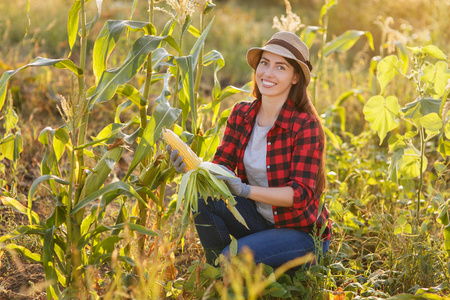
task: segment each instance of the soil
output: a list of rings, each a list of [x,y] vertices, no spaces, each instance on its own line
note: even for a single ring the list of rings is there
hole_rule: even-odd
[[[42,265],[38,264],[24,264],[15,270],[9,270],[5,267],[0,267],[0,300],[15,299],[46,299],[44,281],[44,271]]]
[[[20,259],[20,257],[9,252],[5,252],[2,257],[0,253],[0,300],[13,299],[46,299],[44,281],[44,271],[42,265],[28,262],[25,260]],[[28,222],[27,217],[8,208],[0,206],[0,237],[15,228],[20,224],[27,224]]]

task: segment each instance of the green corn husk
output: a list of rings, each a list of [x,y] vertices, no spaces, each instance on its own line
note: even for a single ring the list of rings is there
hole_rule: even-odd
[[[182,218],[182,229],[181,236],[183,236],[189,223],[189,217],[192,211],[198,211],[198,206],[199,196],[206,201],[208,197],[218,200],[222,199],[226,203],[228,208],[239,222],[248,228],[247,224],[242,216],[235,207],[237,202],[232,194],[223,180],[217,179],[212,173],[234,178],[234,175],[221,168],[219,165],[208,162],[202,162],[197,169],[188,171],[182,177],[178,192],[176,211],[180,210],[183,198],[184,200],[184,210]]]

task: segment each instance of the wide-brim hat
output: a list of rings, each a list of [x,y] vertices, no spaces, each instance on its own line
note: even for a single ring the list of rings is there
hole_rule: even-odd
[[[312,67],[309,61],[309,51],[307,45],[294,33],[285,31],[281,31],[274,34],[270,40],[262,47],[256,47],[250,48],[247,52],[247,62],[255,71],[261,57],[261,52],[265,51],[295,60],[298,63],[302,70],[305,78],[305,84],[308,85],[310,81]]]

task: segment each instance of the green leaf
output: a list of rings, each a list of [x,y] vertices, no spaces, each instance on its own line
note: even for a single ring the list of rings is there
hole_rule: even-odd
[[[202,272],[202,275],[206,276],[207,278],[214,279],[219,278],[221,276],[221,272],[219,268],[216,268],[210,265]]]
[[[55,235],[56,227],[54,226],[46,230],[44,237],[43,244],[43,248],[42,261],[44,269],[45,276],[45,280],[50,283],[51,287],[52,293],[55,292],[57,296],[59,294],[58,281],[57,271],[53,255],[54,243],[53,235]],[[47,286],[47,291],[49,288]]]
[[[428,56],[442,60],[447,60],[447,56],[437,47],[433,45],[428,45],[421,48],[421,52],[428,55]]]
[[[112,236],[110,236],[103,239],[100,243],[95,246],[94,251],[92,251],[92,258],[94,259],[100,255],[110,253],[112,253],[115,248],[115,246],[119,241],[123,240],[123,237],[120,237],[116,235]],[[90,262],[93,263],[94,261]]]
[[[46,181],[52,180],[64,185],[68,185],[71,183],[58,177],[53,175],[42,175],[35,180],[31,186],[28,195],[28,217],[30,225],[33,224],[32,209],[32,200],[35,193],[39,184]]]
[[[213,10],[216,6],[215,4],[210,1],[207,1],[203,11],[203,15],[205,15],[205,16]]]
[[[185,20],[183,20],[183,24],[180,23],[181,26],[182,24],[181,33],[182,38],[186,33],[192,22],[192,19],[190,15],[188,14],[187,13]],[[180,19],[179,21],[181,21]]]
[[[18,117],[16,113],[13,109],[8,108],[5,117],[6,120],[5,125],[6,133],[12,132],[10,131],[15,128],[18,122]]]
[[[217,120],[219,109],[220,103],[227,98],[231,96],[235,95],[239,93],[244,93],[251,94],[250,83],[239,88],[239,87],[232,86],[228,86],[221,91],[217,94],[213,94],[213,101],[210,102],[203,106],[199,109],[199,113],[209,113],[210,111],[214,111],[214,115],[212,121],[213,125]],[[223,114],[226,110],[221,113]],[[220,87],[220,82],[219,85]]]
[[[399,57],[403,64],[402,65],[402,70],[403,74],[406,74],[409,64],[409,53],[407,50],[407,49],[403,43],[397,41],[395,44],[397,48],[398,57]]]
[[[139,195],[131,185],[122,181],[118,181],[109,184],[102,188],[98,190],[93,192],[86,197],[80,201],[75,205],[70,213],[71,216],[75,215],[79,211],[100,197],[107,193],[117,190],[122,191],[120,192],[127,195],[130,197],[135,197],[148,208],[148,205]]]
[[[441,162],[437,161],[433,164],[435,170],[439,173],[445,171],[446,169],[446,165]]]
[[[155,232],[143,226],[137,224],[131,223],[127,223],[128,227],[133,231],[138,232],[138,233],[150,236],[157,236],[159,235]]]
[[[19,238],[26,235],[35,235],[44,236],[45,232],[45,228],[42,227],[44,226],[38,225],[22,225],[17,228],[11,232],[0,237],[0,243],[10,242],[11,241]]]
[[[147,101],[141,94],[134,86],[128,84],[124,84],[124,85],[119,86],[116,91],[118,95],[120,95],[124,96],[130,100],[139,108],[144,107],[147,103]]]
[[[99,189],[105,182],[105,181],[113,169],[115,164],[120,158],[122,156],[123,148],[120,146],[111,149],[106,152],[101,159],[93,169],[91,173],[86,177],[84,185],[81,194],[82,198],[88,196]]]
[[[448,225],[444,227],[444,248],[450,255],[450,225]]]
[[[163,81],[163,85],[161,93],[155,100],[156,103],[160,103],[160,104],[164,103],[168,104],[169,103],[168,98],[172,94],[170,90],[170,85],[169,81],[170,79],[173,75],[170,71],[169,69],[168,69],[164,76]]]
[[[68,144],[70,138],[68,133],[64,128],[60,128],[55,131],[55,133],[52,145],[53,145],[53,149],[56,156],[57,161],[59,162],[65,150],[66,144]]]
[[[419,123],[421,126],[425,128],[427,136],[428,136],[427,139],[438,134],[443,125],[443,123],[441,119],[438,114],[433,112],[424,116],[419,119]]]
[[[175,108],[170,107],[169,103],[162,103],[157,105],[150,120],[149,120],[141,138],[140,142],[135,152],[134,156],[124,180],[126,180],[131,174],[131,173],[136,167],[144,158],[151,150],[155,143],[159,138],[161,134],[163,127],[171,127],[173,123],[177,120],[180,114],[180,110]]]
[[[439,152],[445,160],[448,157],[446,156],[450,156],[450,141],[448,140],[444,140],[442,136],[439,142]]]
[[[306,44],[309,49],[311,48],[317,35],[321,28],[317,26],[308,26],[301,32],[300,36],[301,40]]]
[[[103,72],[106,70],[107,62],[110,55],[114,49],[125,27],[134,32],[142,31],[147,35],[156,35],[156,29],[151,23],[128,20],[107,20],[105,23],[94,44],[93,53],[93,68],[96,79],[98,81]]]
[[[446,122],[445,129],[444,128],[445,136],[446,138],[450,140],[450,123],[448,122]]]
[[[342,53],[347,51],[353,47],[353,46],[358,40],[361,36],[365,35],[368,39],[370,47],[373,51],[374,47],[372,34],[370,32],[366,31],[348,30],[343,34],[331,41],[326,44],[323,50],[324,57],[327,57],[336,52]]]
[[[428,114],[433,113],[439,114],[440,107],[441,103],[441,99],[427,98],[423,98],[419,97],[414,101],[409,103],[403,108],[401,110],[405,115],[406,118],[412,119],[417,124],[419,123],[419,119],[424,116]]]
[[[389,166],[389,174],[388,179],[396,183],[398,183],[399,175],[399,169],[402,161],[402,157],[404,152],[404,148],[403,146],[401,147],[396,147],[394,151],[394,153],[391,157],[391,160]],[[391,148],[391,145],[388,146]]]
[[[7,86],[9,79],[13,76],[18,72],[29,67],[52,66],[61,69],[67,69],[73,72],[75,75],[80,76],[84,73],[82,70],[77,68],[75,64],[71,60],[67,59],[51,59],[38,57],[28,64],[21,67],[15,70],[10,70],[3,73],[0,79],[0,112],[5,102]]]
[[[133,19],[133,15],[137,7],[138,1],[139,0],[134,0],[133,3],[129,19],[131,20]]]
[[[405,216],[401,215],[397,220],[397,224],[402,227],[404,227],[408,222]]]
[[[23,150],[23,140],[21,135],[19,131],[15,134],[9,134],[4,138],[0,141],[0,155],[4,156],[7,159],[13,162],[17,162],[20,157],[20,154]]]
[[[157,72],[158,72],[164,67],[169,66],[173,66],[172,60],[171,62],[170,59],[172,59],[173,55],[168,52],[165,48],[159,48],[152,52],[151,61],[152,59],[152,69],[153,69]],[[158,76],[152,76],[152,84],[158,80]],[[165,61],[166,58],[169,58],[168,62]],[[162,75],[160,74],[154,74],[157,75]],[[168,36],[166,40],[169,38]]]
[[[203,61],[203,65],[206,66],[214,62],[215,63],[214,72],[214,85],[212,93],[213,97],[213,100],[217,98],[221,90],[220,82],[217,74],[220,69],[225,65],[225,62],[223,57],[221,53],[215,50],[212,50],[204,56]]]
[[[448,226],[450,223],[448,211],[449,207],[448,208],[448,203],[445,203],[439,208],[440,212],[437,218],[438,223],[439,223],[445,226]]]
[[[421,172],[420,167],[420,154],[418,150],[414,148],[408,147],[404,152],[399,170],[399,171],[405,179],[411,178],[415,178],[419,177]],[[424,156],[424,162],[422,172],[425,172],[428,164],[427,158]]]
[[[190,25],[188,29],[188,32],[196,38],[199,38],[201,36],[201,32],[196,28],[194,26]]]
[[[353,89],[346,91],[340,95],[336,101],[334,102],[334,106],[339,106],[343,105],[344,102],[353,96],[355,96],[358,101],[363,105],[366,103],[366,100],[364,96],[364,91],[359,89]]]
[[[229,247],[230,251],[230,257],[235,257],[237,255],[238,251],[238,244],[236,239],[232,236],[231,237],[231,242]]]
[[[326,135],[333,146],[335,148],[339,150],[341,149],[342,140],[336,135],[327,127],[324,127],[324,130]]]
[[[124,62],[119,68],[107,70],[103,72],[94,93],[89,101],[89,109],[92,110],[93,106],[98,103],[110,100],[114,95],[118,87],[119,86],[124,84],[131,80],[138,72],[146,60],[149,53],[158,48],[160,44],[167,37],[149,36],[143,36],[136,41]]]
[[[279,282],[273,282],[267,287],[266,288],[266,293],[267,293],[271,296],[277,298],[284,298],[289,297],[290,294],[288,290],[282,286]]]
[[[448,65],[446,62],[440,61],[436,63],[436,74],[434,83],[434,87],[436,94],[436,98],[440,98],[444,93],[450,79],[450,70],[448,69]]]
[[[178,57],[177,56],[176,61],[178,66],[181,72],[182,88],[180,92],[179,103],[182,110],[182,124],[186,124],[188,116],[190,110],[192,114],[192,120],[193,124],[197,124],[197,119],[196,108],[194,98],[194,70],[195,66],[193,63],[193,59],[191,55],[188,56]]]
[[[88,35],[99,19],[101,15],[101,11],[103,0],[96,0],[97,10],[96,14],[95,14],[93,19],[92,20],[92,21],[87,24],[86,23],[87,31],[86,35]]]
[[[69,12],[68,19],[67,28],[68,34],[69,48],[72,49],[76,41],[78,31],[79,21],[79,12],[81,9],[81,1],[79,0],[75,0]]]
[[[6,250],[10,250],[21,254],[25,256],[29,261],[34,262],[40,263],[41,261],[41,257],[39,254],[31,252],[31,251],[24,247],[23,246],[11,243],[11,244],[4,245],[0,245],[0,250],[2,251]]]
[[[399,60],[397,56],[393,55],[391,55],[382,59],[379,63],[377,67],[377,78],[380,84],[381,89],[381,93],[379,94],[383,94],[387,85],[396,75],[400,74],[401,70],[403,64],[401,60]]]
[[[322,27],[323,23],[323,19],[326,14],[327,14],[330,9],[337,5],[337,0],[332,0],[330,1],[325,1],[325,3],[321,8],[321,10],[319,18],[319,23]]]
[[[380,139],[380,145],[381,145],[388,132],[394,129],[398,126],[396,119],[399,113],[400,109],[397,98],[393,96],[385,97],[378,95],[370,98],[364,107],[363,112],[367,121],[371,123],[370,128],[376,131]]]
[[[198,61],[201,50],[207,36],[211,28],[214,21],[214,18],[212,18],[212,19],[208,25],[204,30],[202,33],[202,34],[196,41],[190,52],[190,54],[192,57],[192,66],[196,66]]]
[[[407,234],[411,234],[412,232],[412,226],[410,224],[406,224],[403,229],[403,232]]]
[[[17,200],[13,198],[2,196],[0,196],[0,201],[4,204],[2,205],[8,206],[12,208],[16,211],[23,214],[28,214],[28,212],[27,207],[26,207],[23,205]],[[34,223],[39,223],[39,216],[33,211],[31,211],[31,216]]]

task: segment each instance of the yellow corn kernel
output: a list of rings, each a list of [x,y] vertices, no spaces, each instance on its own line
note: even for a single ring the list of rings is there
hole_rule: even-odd
[[[163,128],[163,137],[166,143],[170,145],[172,149],[177,149],[179,153],[183,158],[183,162],[187,165],[186,166],[187,171],[197,169],[202,162],[202,161],[188,145],[183,141],[174,132],[169,129]]]

